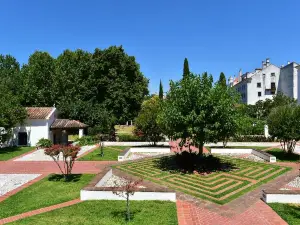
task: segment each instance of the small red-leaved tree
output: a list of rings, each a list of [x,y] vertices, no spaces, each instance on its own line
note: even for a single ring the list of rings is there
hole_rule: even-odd
[[[134,193],[138,190],[139,186],[139,184],[143,181],[141,180],[137,180],[135,181],[126,177],[121,177],[122,182],[122,186],[121,187],[117,180],[116,182],[115,180],[115,187],[113,191],[113,195],[114,194],[126,199],[126,220],[129,221],[130,221],[130,206],[129,204],[130,196],[134,195]]]
[[[67,181],[68,177],[71,173],[80,148],[79,146],[68,146],[58,145],[54,145],[50,147],[45,149],[45,154],[51,157],[57,165]],[[63,168],[59,162],[60,160],[61,157],[63,162]]]

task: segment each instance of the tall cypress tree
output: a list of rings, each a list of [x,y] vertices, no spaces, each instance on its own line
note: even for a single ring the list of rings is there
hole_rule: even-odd
[[[188,60],[186,57],[184,60],[183,77],[185,77],[190,74],[189,65]]]
[[[163,86],[161,81],[160,79],[159,92],[159,98],[162,99],[163,99]]]
[[[221,71],[218,83],[225,87],[226,87],[226,78],[224,73],[222,72]]]

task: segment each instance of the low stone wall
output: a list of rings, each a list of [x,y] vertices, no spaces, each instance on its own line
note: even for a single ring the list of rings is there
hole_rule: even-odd
[[[104,141],[104,146],[148,146],[152,144],[151,142],[110,142],[106,141],[105,143]],[[159,145],[164,146],[169,146],[169,142],[157,142],[156,145],[161,146]]]
[[[265,147],[263,146],[270,147],[280,146],[280,142],[229,142],[228,141],[227,146],[254,146],[252,147],[256,146],[260,146]],[[223,146],[223,143],[221,142],[217,142],[219,143],[211,143],[205,144],[208,146],[212,147]]]
[[[300,202],[300,191],[298,190],[263,190],[262,197],[263,200],[267,203],[292,203],[299,204]]]
[[[122,171],[116,169],[106,168],[100,173],[84,188],[80,192],[80,199],[83,200],[124,200],[124,198],[113,194],[113,191],[121,191],[121,188],[107,187],[97,187],[101,182],[102,186],[109,178],[113,174],[120,177],[127,179],[135,180],[139,180],[140,178],[127,174]],[[143,181],[140,185],[141,187],[136,191],[134,195],[130,197],[130,200],[152,200],[169,201],[176,202],[176,192],[166,187],[158,185],[148,181]]]
[[[214,154],[252,154],[261,158],[267,161],[272,163],[276,162],[276,157],[266,152],[260,150],[252,149],[245,149],[227,148],[211,148],[211,153]]]
[[[123,161],[127,158],[130,153],[158,153],[167,154],[171,152],[170,148],[166,148],[160,147],[162,148],[156,147],[132,147],[134,148],[130,148],[126,149],[120,153],[118,157],[118,161]]]

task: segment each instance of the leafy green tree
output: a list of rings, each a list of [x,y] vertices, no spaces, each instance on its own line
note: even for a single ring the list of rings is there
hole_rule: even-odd
[[[189,75],[190,73],[188,60],[186,57],[184,60],[183,73],[183,77],[185,77]]]
[[[51,57],[50,53],[37,51],[30,56],[27,64],[22,66],[21,72],[23,83],[22,93],[23,99],[23,105],[28,106],[43,106],[41,107],[49,106],[53,106],[55,102],[58,92],[53,91],[53,87],[52,86],[54,82],[55,74],[55,59]]]
[[[162,99],[163,99],[164,94],[163,93],[163,86],[161,81],[160,79],[159,93],[159,98]]]
[[[10,55],[0,55],[0,84],[4,85],[5,86],[15,95],[20,95],[19,91],[20,91],[22,83],[22,81],[20,78],[20,66],[18,62],[15,58]]]
[[[11,132],[12,128],[19,124],[23,124],[26,118],[26,112],[25,108],[21,106],[19,98],[10,91],[5,85],[1,84],[0,87],[0,143],[5,141],[11,136]]]
[[[221,86],[226,87],[227,86],[226,83],[226,78],[224,73],[222,72],[221,71],[220,76],[218,82]]]
[[[295,148],[296,142],[300,140],[300,106],[292,105],[283,105],[285,106],[280,106],[276,108],[272,109],[267,121],[268,122],[269,132],[272,136],[277,138],[280,140],[283,150],[289,153],[293,153]]]
[[[225,89],[219,85],[213,85],[213,80],[211,74],[209,77],[206,72],[202,75],[197,75],[191,74],[178,82],[170,81],[170,89],[167,95],[166,99],[163,103],[162,111],[159,115],[159,123],[163,129],[163,132],[174,140],[181,139],[180,147],[188,143],[188,146],[194,145],[199,148],[199,154],[203,154],[203,147],[205,142],[216,142],[222,138],[223,138],[230,134],[232,128],[224,126],[227,123],[234,123],[235,105],[237,102],[237,98],[232,96],[231,89]]]
[[[144,98],[148,93],[148,81],[140,71],[140,65],[136,62],[135,57],[127,55],[122,47],[112,46],[104,50],[96,49],[93,55],[93,61],[95,68],[96,90],[96,94],[97,102],[102,103],[111,111],[113,115],[118,121],[118,123],[123,123],[136,117],[139,111]]]
[[[159,98],[159,96],[155,96],[150,99],[145,101],[142,105],[141,110],[138,116],[135,121],[136,130],[143,133],[144,138],[148,141],[153,142],[154,146],[156,143],[162,139],[162,131],[157,121],[160,110],[160,106],[161,102]]]

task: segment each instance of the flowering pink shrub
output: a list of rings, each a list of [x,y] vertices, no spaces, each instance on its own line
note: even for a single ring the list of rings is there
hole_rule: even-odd
[[[70,175],[79,151],[80,151],[80,147],[78,146],[68,146],[58,145],[54,145],[50,147],[45,149],[44,153],[52,158],[59,168],[61,172],[64,176],[66,181],[67,180],[69,175]],[[63,166],[59,161],[63,161]]]

